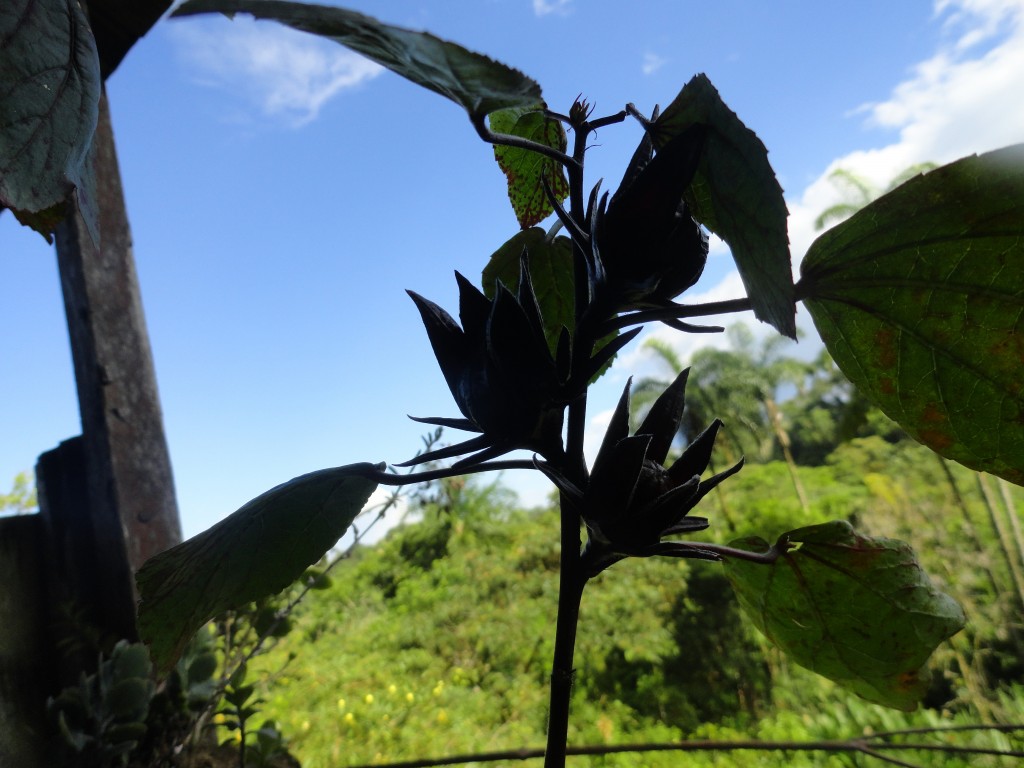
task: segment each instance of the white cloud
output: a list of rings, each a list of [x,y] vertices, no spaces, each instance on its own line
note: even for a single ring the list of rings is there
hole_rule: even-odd
[[[1019,98],[1024,77],[1024,2],[1020,0],[936,0],[935,15],[946,17],[943,26],[949,39],[934,56],[917,65],[908,79],[898,85],[886,100],[862,106],[858,112],[867,115],[867,125],[898,130],[898,140],[886,146],[858,151],[835,159],[815,181],[806,188],[798,200],[788,202],[791,213],[789,231],[794,257],[799,260],[816,237],[812,221],[822,210],[841,200],[840,193],[827,179],[835,168],[846,168],[881,189],[908,166],[929,161],[943,164],[962,157],[1021,142],[1024,123],[1024,99]]]
[[[535,14],[540,17],[552,14],[564,16],[568,15],[572,9],[572,0],[533,0],[533,9]]]
[[[1019,22],[1022,9],[1022,0],[935,0],[935,17],[946,16],[944,26],[955,35],[958,27],[965,27],[955,45],[957,49],[964,50],[1006,31],[1007,24],[1012,25],[1015,19]]]
[[[664,66],[668,60],[652,52],[648,52],[644,54],[642,66],[642,71],[644,75],[650,75],[656,72]]]
[[[383,71],[380,66],[359,55],[330,42],[274,24],[262,23],[238,17],[228,25],[220,21],[194,22],[172,26],[171,33],[182,57],[196,72],[200,83],[242,95],[268,116],[281,118],[296,128],[313,120],[328,101],[342,91],[368,81]]]

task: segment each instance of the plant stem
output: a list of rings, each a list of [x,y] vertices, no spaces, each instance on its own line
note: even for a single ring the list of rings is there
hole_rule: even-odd
[[[575,159],[554,148],[516,135],[492,133],[486,124],[486,115],[471,115],[470,119],[479,137],[487,143],[532,151],[547,157],[561,164],[569,170],[578,164]]]
[[[570,702],[574,676],[573,663],[580,605],[586,580],[581,556],[580,513],[575,504],[563,493],[560,500],[561,532],[559,591],[554,652],[550,682],[550,702],[544,768],[565,768]],[[583,449],[587,406],[586,389],[569,404],[564,473],[578,487],[585,487],[587,471]],[[572,369],[577,372],[589,360],[593,347],[592,340],[583,338],[580,327],[590,299],[587,283],[586,257],[581,244],[574,239],[575,323]],[[579,227],[585,227],[585,212],[583,208],[583,165],[589,128],[584,121],[574,127],[573,163],[566,166],[569,184],[570,216]]]
[[[544,768],[563,768],[565,763],[570,704],[574,675],[573,663],[580,605],[586,580],[581,567],[579,521],[578,515],[572,503],[562,495],[561,546],[558,609],[556,623],[555,645],[550,682],[550,700]]]
[[[619,316],[608,321],[602,325],[601,332],[607,333],[634,325],[639,325],[649,322],[667,319],[679,319],[749,311],[754,308],[749,298],[744,298],[697,305],[675,305],[671,307],[630,312]]]

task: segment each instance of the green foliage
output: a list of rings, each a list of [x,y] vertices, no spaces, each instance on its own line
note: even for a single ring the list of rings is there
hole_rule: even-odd
[[[799,290],[825,343],[843,371],[859,389],[918,440],[946,457],[1019,483],[1024,482],[1024,398],[1021,393],[1017,325],[1024,296],[1024,272],[1012,249],[1019,246],[1024,217],[1024,144],[955,162],[907,182],[816,240],[802,263]]]
[[[507,539],[521,519],[513,513],[440,515],[394,537],[398,554],[378,569],[354,567],[365,588],[342,590],[350,623],[333,654],[362,669],[365,707],[398,695],[398,684],[379,679],[386,674],[434,675],[431,697],[453,694],[432,720],[443,728],[459,712],[460,730],[449,732],[444,751],[458,748],[474,723],[507,723],[499,732],[522,740],[543,730],[537,699],[538,658],[554,657],[546,766],[563,766],[578,612],[584,586],[602,572],[629,573],[625,559],[656,556],[729,561],[727,572],[760,627],[794,657],[874,700],[909,710],[927,686],[913,677],[931,649],[963,624],[959,607],[932,588],[908,546],[855,534],[845,521],[792,531],[771,556],[669,538],[703,531],[709,521],[688,512],[713,491],[730,528],[819,513],[827,496],[901,504],[900,491],[882,475],[858,474],[840,490],[812,494],[794,458],[777,395],[785,384],[816,406],[806,410],[819,466],[813,477],[839,476],[839,465],[828,465],[828,440],[853,432],[835,424],[842,409],[862,428],[870,410],[842,393],[837,377],[807,383],[807,366],[788,359],[706,356],[710,372],[703,394],[706,431],[682,421],[684,370],[656,399],[634,435],[628,428],[628,387],[592,470],[583,452],[587,385],[640,327],[601,343],[622,328],[655,320],[684,331],[704,330],[682,320],[711,310],[673,303],[701,277],[708,251],[702,223],[729,243],[749,296],[726,306],[743,309],[795,339],[795,299],[803,298],[842,370],[912,435],[959,461],[1024,482],[1016,328],[1024,274],[1013,262],[1023,231],[1020,146],[955,163],[893,191],[813,244],[798,291],[792,284],[784,199],[761,142],[726,105],[703,74],[690,81],[661,116],[648,121],[632,106],[598,120],[580,97],[565,116],[546,109],[538,85],[516,70],[426,33],[411,32],[344,9],[265,0],[190,0],[176,14],[244,12],[332,39],[464,107],[479,137],[493,144],[520,225],[526,229],[555,211],[568,239],[530,229],[505,244],[485,270],[490,297],[459,275],[461,327],[443,308],[410,291],[462,417],[418,420],[477,433],[471,440],[418,455],[407,467],[462,456],[455,467],[476,472],[511,465],[542,470],[561,490],[560,551],[531,538],[522,548]],[[751,717],[768,682],[749,662],[750,642],[721,640],[735,625],[735,612],[703,597],[718,593],[722,580],[686,584],[688,565],[644,562],[644,578],[591,589],[598,611],[583,610],[579,647],[600,686],[581,681],[575,695],[584,715],[570,736],[610,740],[617,729],[674,737],[703,720]],[[210,531],[152,560],[140,573],[140,627],[162,672],[169,669],[193,633],[217,613],[256,601],[247,623],[258,636],[286,635],[292,626],[264,596],[283,588],[340,537],[371,493],[380,469],[364,463],[307,475],[263,494]],[[742,465],[700,479],[712,462],[720,408],[746,428],[763,459],[782,454],[799,513],[760,493],[743,500],[757,514],[730,512],[721,482]],[[584,195],[584,163],[591,132],[634,117],[645,133],[615,196]],[[270,754],[281,739],[273,721],[248,739],[259,693],[242,665],[228,680],[221,715],[237,731],[242,756]],[[388,710],[344,711],[345,735],[384,753],[396,722],[426,725],[396,698]],[[984,478],[978,482],[1015,590],[1024,603],[1024,564],[1018,563]],[[560,571],[557,617],[519,609],[518,596],[550,597],[554,563]],[[696,669],[700,645],[717,632],[716,661]],[[1002,488],[1007,520],[1024,555],[1011,492]],[[314,617],[306,632],[322,644],[329,621]],[[535,454],[533,463],[494,460],[523,448]],[[956,503],[969,510],[950,469],[942,465]],[[688,443],[676,462],[667,461],[680,430]],[[973,659],[956,657],[966,687]],[[502,283],[518,259],[515,293]],[[575,133],[573,154],[566,155],[565,124]],[[695,704],[692,686],[714,691]],[[439,659],[461,659],[449,676]],[[389,728],[365,731],[368,716]],[[553,650],[545,628],[557,627]],[[547,530],[533,518],[522,527]]]
[[[34,511],[38,506],[35,487],[28,473],[20,472],[14,478],[10,492],[6,493],[0,493],[0,514],[24,514]]]
[[[553,639],[550,635],[558,568],[557,517],[551,510],[529,513],[513,510],[495,491],[469,488],[450,515],[425,508],[420,522],[394,530],[374,548],[359,551],[336,573],[333,587],[311,598],[300,611],[293,636],[308,640],[288,669],[264,694],[266,713],[281,723],[306,768],[392,759],[537,744],[544,738],[545,689]],[[594,583],[582,614],[572,741],[599,743],[651,736],[677,739],[704,720],[745,715],[767,698],[767,671],[753,651],[757,646],[744,630],[734,602],[720,600],[727,585],[716,565],[649,559],[619,563]],[[259,663],[259,670],[279,667],[288,642]],[[706,695],[695,698],[686,692],[704,686]],[[347,617],[343,632],[336,623],[339,610]]]
[[[795,313],[786,219],[788,215],[781,188],[769,163],[765,146],[723,102],[718,92],[705,75],[697,75],[682,90],[652,126],[652,138],[659,149],[694,124],[706,125],[709,129],[702,161],[687,200],[696,219],[721,237],[729,244],[753,305],[755,317],[772,325],[783,335],[796,338]]]
[[[828,208],[816,217],[814,224],[816,230],[821,230],[827,225],[844,220],[874,200],[881,194],[890,192],[916,175],[936,169],[937,165],[929,162],[910,165],[892,179],[884,190],[876,190],[871,183],[845,168],[835,168],[827,178],[834,186],[842,189],[847,199]]]
[[[51,239],[51,232],[65,215],[65,203],[75,194],[92,239],[98,243],[98,214],[91,202],[95,183],[88,158],[97,121],[101,86],[100,67],[95,41],[82,5],[61,0],[9,0],[0,9],[0,92],[0,209],[9,207],[20,221]]]
[[[746,613],[761,631],[798,663],[828,677],[869,700],[906,710],[914,710],[928,686],[918,671],[937,646],[962,628],[966,620],[961,606],[933,586],[908,545],[900,541],[862,536],[843,520],[788,532],[773,549],[781,554],[770,567],[727,557],[724,567]],[[757,552],[771,551],[769,543],[757,537],[734,542],[734,546]]]
[[[521,259],[524,251],[528,254],[530,276],[533,283],[543,323],[545,336],[552,354],[557,352],[559,339],[564,329],[573,327],[575,317],[572,248],[572,241],[566,236],[551,237],[540,227],[531,227],[516,234],[500,247],[490,258],[482,273],[483,292],[493,300],[498,280],[511,289],[519,284]]]
[[[563,167],[554,160],[527,149],[496,145],[494,151],[496,160],[507,178],[510,201],[520,226],[526,230],[549,216],[554,210],[543,187],[546,182],[553,197],[559,202],[564,201],[570,191]],[[561,123],[544,115],[546,105],[542,103],[531,107],[514,107],[492,112],[489,118],[490,128],[496,133],[517,136],[562,152],[566,149],[567,138]]]
[[[102,768],[128,765],[129,754],[147,734],[146,722],[154,686],[151,680],[151,666],[146,646],[121,641],[114,648],[109,658],[101,660],[98,671],[88,676],[83,673],[78,685],[65,688],[54,698],[48,701],[48,710],[63,739],[63,747],[73,756],[64,758],[83,768]]]
[[[339,540],[378,484],[365,476],[375,466],[368,464],[355,464],[306,474],[267,491],[203,533],[147,561],[136,576],[141,596],[138,621],[140,634],[149,644],[157,670],[168,671],[195,632],[218,614],[285,589]]]
[[[462,505],[439,509],[360,557],[334,586],[306,570],[345,532],[376,486],[382,466],[358,464],[307,474],[262,494],[209,531],[151,560],[139,573],[139,628],[160,673],[174,672],[157,708],[145,649],[125,644],[50,704],[65,741],[88,765],[124,765],[140,739],[152,737],[154,712],[184,715],[219,706],[214,722],[230,731],[242,766],[289,757],[276,719],[254,728],[266,681],[289,664],[248,666],[266,638],[281,639],[297,627],[333,661],[306,674],[318,684],[330,669],[333,681],[272,705],[292,719],[321,763],[380,761],[387,754],[478,750],[508,738],[515,746],[542,738],[545,660],[554,657],[546,766],[563,766],[565,740],[680,739],[686,732],[753,724],[769,698],[787,702],[778,657],[753,653],[757,642],[741,628],[735,606],[722,600],[723,574],[681,559],[727,560],[725,573],[757,626],[793,658],[871,700],[910,711],[920,697],[995,717],[1013,708],[983,685],[1023,676],[1024,546],[1013,491],[979,476],[973,498],[956,472],[941,461],[931,466],[932,485],[917,495],[905,485],[928,475],[910,462],[902,479],[868,468],[903,445],[834,374],[818,377],[790,358],[705,352],[698,419],[683,420],[684,370],[656,398],[634,435],[628,425],[628,386],[591,471],[583,452],[587,385],[639,328],[615,337],[619,329],[653,320],[695,332],[683,319],[709,310],[672,303],[703,274],[709,228],[729,243],[749,296],[728,306],[749,309],[783,335],[795,338],[795,300],[802,298],[839,366],[861,391],[920,441],[963,463],[1024,484],[1024,441],[1018,332],[1024,277],[1017,258],[1024,229],[1024,145],[953,163],[895,189],[814,242],[793,288],[783,196],[761,142],[729,109],[705,75],[694,77],[662,114],[649,121],[633,107],[597,120],[580,97],[565,116],[547,109],[537,84],[514,69],[426,33],[409,31],[345,9],[267,0],[189,0],[176,15],[243,12],[335,40],[464,108],[479,136],[493,145],[522,232],[504,245],[484,270],[487,295],[459,274],[461,327],[440,307],[410,291],[462,416],[419,420],[478,433],[472,440],[418,455],[409,466],[462,456],[461,469],[496,469],[498,456],[526,448],[534,462],[561,490],[560,532],[551,513],[522,514],[465,491]],[[79,5],[46,0],[0,10],[0,91],[12,97],[0,125],[0,204],[45,233],[54,226],[73,192],[91,229],[89,151],[98,113],[100,65],[88,22]],[[997,541],[1003,561],[984,563],[988,583],[954,576],[944,557],[945,576],[1006,629],[951,642],[929,681],[916,675],[933,648],[963,626],[963,611],[929,581],[908,544],[857,534],[845,520],[790,531],[771,552],[762,538],[741,539],[745,551],[721,546],[722,531],[697,544],[671,538],[703,531],[709,521],[687,513],[713,491],[728,527],[762,529],[838,507],[841,517],[871,519],[882,509],[896,510],[887,521],[928,543]],[[633,116],[645,132],[615,195],[584,197],[583,171],[590,133]],[[718,486],[742,464],[708,477],[721,408],[750,435],[728,447],[786,460],[752,470],[734,492]],[[303,574],[326,595],[295,624],[274,594]],[[851,725],[782,712],[756,723],[761,734],[790,734]],[[803,418],[804,449],[820,467],[800,471],[784,421]],[[958,510],[930,519],[934,539],[921,535],[914,505]],[[832,452],[839,438],[864,432],[864,424],[896,445],[872,438]],[[531,228],[554,211],[568,238]],[[795,385],[801,407],[779,408],[778,392]],[[219,614],[215,645],[194,634]],[[577,623],[581,658],[575,691],[571,690]],[[688,444],[674,462],[668,460],[680,431]],[[590,598],[577,622],[583,587],[593,579]],[[574,152],[567,156],[566,124],[576,133]],[[570,696],[577,707],[577,724],[567,726]],[[339,606],[347,620],[335,634]]]
[[[471,487],[445,512],[428,505],[417,522],[394,530],[376,546],[360,550],[334,574],[334,584],[303,605],[290,638],[252,668],[252,677],[266,680],[264,713],[278,722],[306,768],[348,765],[541,744],[544,706],[558,561],[555,511],[527,513],[514,510],[503,496]],[[972,626],[934,655],[926,708],[911,715],[869,704],[771,650],[741,617],[720,565],[652,559],[619,562],[591,583],[582,609],[570,741],[574,744],[631,743],[685,738],[846,739],[875,731],[977,722],[981,711],[1001,723],[1020,718],[1009,688],[1001,695],[999,685],[1024,679],[1024,672],[997,665],[992,650],[1007,627],[1020,620],[1012,608],[999,613],[996,593],[980,593],[970,600]],[[799,468],[811,509],[802,510],[783,463],[750,464],[727,486],[740,536],[753,531],[776,535],[824,518],[849,515],[868,531],[910,538],[928,570],[940,574],[943,588],[963,602],[984,580],[973,554],[970,567],[949,571],[950,564],[963,563],[961,517],[931,453],[911,441],[893,444],[874,436],[841,446],[824,466]],[[813,753],[746,752],[687,755],[686,764],[717,766],[850,765],[849,759]],[[675,766],[683,759],[673,753],[572,759],[581,766]],[[995,674],[968,685],[955,658],[966,652],[969,674],[976,654]],[[920,751],[912,759],[920,766],[984,765]],[[956,736],[954,741],[1005,749],[1014,743],[999,735]],[[888,486],[872,478],[888,465],[893,471]],[[973,513],[981,499],[964,488]],[[972,474],[955,467],[958,481],[965,482]],[[989,533],[979,544],[991,550],[995,545]],[[950,737],[924,737],[932,743],[950,743]],[[274,671],[296,652],[283,675]],[[993,758],[993,767],[1013,764]],[[709,539],[724,535],[713,527]]]

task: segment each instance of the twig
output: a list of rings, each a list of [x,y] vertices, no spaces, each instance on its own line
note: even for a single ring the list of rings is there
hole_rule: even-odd
[[[566,154],[552,147],[517,136],[509,134],[495,134],[486,126],[485,115],[471,115],[470,119],[478,135],[486,142],[491,144],[511,147],[535,152],[554,160],[567,168],[571,168],[577,165],[578,161]]]
[[[914,743],[896,744],[880,741],[877,735],[846,740],[790,741],[730,740],[697,740],[678,742],[566,747],[567,756],[596,756],[627,753],[721,751],[769,751],[794,752],[857,753],[906,768],[919,768],[914,764],[882,753],[886,751],[938,751],[956,754],[980,754],[1015,758],[1024,757],[1024,752],[986,748]],[[373,763],[374,768],[432,768],[442,766],[517,760],[522,761],[542,758],[545,750],[538,748],[521,748],[508,750],[459,755],[443,758],[426,758],[388,763]],[[980,725],[948,728],[920,729],[891,733],[920,733],[965,730],[1024,730],[1024,725],[1006,726],[986,726]],[[356,768],[371,768],[369,764]]]

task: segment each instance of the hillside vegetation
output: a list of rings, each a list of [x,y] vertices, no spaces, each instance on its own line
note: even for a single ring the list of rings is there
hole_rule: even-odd
[[[909,540],[940,587],[965,605],[970,625],[932,656],[930,690],[922,708],[910,715],[868,704],[774,653],[743,617],[717,563],[656,559],[623,561],[589,587],[582,605],[570,745],[679,741],[686,738],[793,740],[841,739],[910,727],[1024,721],[1024,637],[1018,505],[1020,490],[945,462],[913,443],[863,403],[854,402],[825,359],[792,374],[795,393],[781,404],[774,425],[762,399],[733,387],[734,396],[747,396],[748,437],[735,428],[718,451],[740,451],[756,459],[702,502],[699,512],[713,520],[709,534],[722,543],[750,533],[770,538],[790,528],[844,518],[866,533]],[[419,501],[414,521],[394,529],[377,545],[358,549],[332,572],[332,585],[303,602],[290,634],[259,661],[267,717],[276,719],[305,768],[358,765],[543,745],[557,581],[558,514],[552,509],[518,510],[501,487],[447,483]],[[737,766],[867,765],[865,756],[770,752],[699,753],[685,758],[673,753],[570,758],[576,766]],[[916,765],[1011,765],[1010,759],[916,752],[892,754]],[[988,731],[940,738],[1009,748],[1011,737]]]

